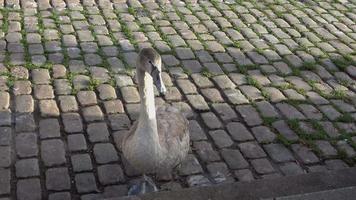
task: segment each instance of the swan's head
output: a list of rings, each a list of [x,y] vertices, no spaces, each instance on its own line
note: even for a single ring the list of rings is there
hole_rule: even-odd
[[[138,66],[141,70],[145,71],[151,75],[153,80],[153,82],[156,86],[160,94],[163,95],[167,92],[166,88],[163,82],[161,72],[162,72],[161,65],[161,56],[152,48],[143,48],[140,52],[138,58],[139,59]]]

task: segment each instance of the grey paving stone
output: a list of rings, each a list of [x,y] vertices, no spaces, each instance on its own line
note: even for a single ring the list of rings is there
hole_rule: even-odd
[[[41,139],[47,138],[60,137],[60,127],[59,123],[57,119],[42,119],[39,123],[39,132]]]
[[[98,190],[96,183],[96,181],[94,175],[91,173],[81,173],[75,175],[75,181],[78,193],[82,193],[97,192]]]
[[[73,135],[68,135],[67,140],[68,149],[71,151],[77,151],[86,150],[87,148],[87,144],[85,138],[83,134],[71,134]]]
[[[242,155],[239,150],[231,149],[223,149],[220,151],[223,158],[226,162],[230,169],[240,169],[247,168],[249,165],[247,161],[246,161]]]
[[[68,192],[56,192],[58,193],[53,193],[49,194],[48,199],[51,200],[70,200],[71,198],[71,194]]]
[[[252,100],[253,101],[262,100],[265,98],[261,95],[263,94],[256,88],[252,86],[248,85],[242,85],[244,86],[240,86],[239,88],[242,92],[243,93],[247,96],[247,98]]]
[[[203,172],[203,170],[199,162],[196,158],[196,157],[191,154],[188,154],[187,158],[183,161],[179,169],[179,174],[182,175],[188,175],[197,174]]]
[[[276,171],[268,159],[264,158],[260,158],[262,159],[255,159],[251,161],[251,163],[253,167],[259,175],[260,174],[265,174],[272,173]]]
[[[104,107],[107,114],[113,114],[120,113],[124,113],[124,110],[122,101],[118,100],[111,100],[109,101],[105,101],[104,103]]]
[[[299,158],[304,164],[311,164],[319,162],[319,158],[312,152],[312,150],[305,146],[303,146],[299,144],[294,144],[291,146],[293,151]]]
[[[62,112],[77,112],[78,110],[78,105],[76,100],[74,96],[59,96],[59,106]]]
[[[193,141],[206,140],[207,138],[206,134],[205,133],[197,121],[193,120],[191,120],[189,121],[189,125],[190,139]]]
[[[17,154],[20,158],[37,156],[38,154],[37,137],[38,136],[34,133],[19,133],[21,134],[17,134],[15,140],[16,148],[16,152]]]
[[[254,139],[250,132],[242,123],[236,122],[231,122],[227,124],[226,127],[233,140],[240,142],[251,140],[253,140]]]
[[[112,164],[108,165],[103,165],[98,167],[98,175],[100,183],[104,185],[116,183],[125,181],[124,175],[122,170],[120,166],[116,164]]]
[[[219,102],[223,102],[224,100],[220,93],[217,89],[213,88],[208,88],[204,89],[201,89],[201,92],[204,97],[210,102],[215,103]]]
[[[292,131],[285,121],[281,120],[278,121],[274,122],[272,125],[276,130],[288,140],[291,141],[297,141],[299,138],[293,130]]]
[[[217,147],[221,149],[222,148],[231,147],[229,146],[233,145],[233,142],[228,134],[223,130],[216,130],[214,131],[209,131],[209,135],[212,137],[214,142],[217,146]]]
[[[195,109],[200,111],[204,111],[209,110],[209,106],[208,105],[204,99],[201,95],[188,95],[186,96],[189,102],[192,106]]]
[[[114,130],[127,130],[130,126],[131,124],[129,119],[127,115],[125,114],[111,114],[113,115],[109,115],[108,117],[110,124],[111,129]]]
[[[39,163],[38,159],[32,158],[34,159],[26,159],[18,160],[15,165],[16,171],[16,177],[21,178],[25,178],[29,177],[38,176],[40,175],[40,171],[38,161]]]
[[[295,159],[290,151],[285,147],[281,144],[266,144],[268,145],[264,145],[264,148],[268,154],[269,154],[273,161],[277,162],[281,162],[294,161]]]
[[[276,106],[287,119],[305,119],[304,115],[301,113],[294,107],[293,106],[286,103],[280,103],[276,104]]]
[[[326,105],[324,106],[320,106],[319,108],[321,111],[322,112],[325,114],[328,119],[332,120],[332,121],[337,119],[337,118],[341,116],[341,114],[334,108],[330,105]]]
[[[258,143],[254,142],[244,142],[246,143],[242,143],[238,144],[238,146],[245,157],[250,158],[260,158],[265,157],[267,156],[263,149],[262,149]]]
[[[264,126],[259,126],[251,129],[252,132],[255,137],[259,143],[266,143],[273,142],[276,138],[275,132],[274,134],[268,127]]]
[[[11,127],[0,127],[0,146],[7,146],[11,145],[12,141],[13,132],[12,131]]]
[[[112,144],[108,143],[103,143],[101,144],[95,144],[93,149],[96,162],[100,164],[104,164],[116,161],[119,159],[117,152]]]
[[[10,166],[12,162],[11,149],[9,146],[0,146],[0,167],[8,167]]]
[[[205,141],[197,141],[199,142],[194,142],[193,145],[197,153],[202,161],[207,162],[212,162],[220,160],[220,157],[218,152],[213,149],[211,144]]]
[[[106,123],[92,123],[88,125],[87,129],[87,133],[89,136],[89,140],[92,142],[107,142],[109,139],[109,132]]]
[[[228,90],[223,90],[224,94],[227,98],[229,102],[235,105],[237,105],[249,103],[249,100],[242,94],[240,90],[234,89],[226,89]]]
[[[17,184],[17,191],[16,189],[17,198],[20,200],[38,200],[42,199],[41,195],[42,197],[41,190],[42,192],[40,181],[38,178],[34,178],[30,179],[23,179],[18,181]]]
[[[238,170],[234,172],[235,175],[238,180],[242,182],[249,182],[254,180],[254,178],[252,172],[248,169],[241,169],[243,170]]]
[[[52,190],[59,191],[66,190],[70,189],[71,185],[68,169],[66,168],[51,168],[46,171],[46,186],[47,190]]]
[[[40,100],[39,103],[39,109],[42,117],[58,117],[60,115],[58,106],[57,105],[55,100]]]
[[[63,113],[62,115],[61,113],[63,123],[64,125],[64,130],[68,133],[82,132],[83,130],[82,120],[79,114],[77,113]]]
[[[287,162],[289,163],[285,163],[280,166],[280,168],[283,174],[285,174],[287,176],[302,174],[304,174],[305,173],[303,169],[297,164],[294,162]]]
[[[8,169],[0,169],[0,193],[1,195],[10,194],[11,186],[10,182],[11,180],[11,171]]]
[[[71,161],[73,168],[74,172],[76,172],[91,171],[93,169],[92,162],[90,156],[87,154],[75,154],[71,156]]]
[[[329,157],[336,156],[337,154],[337,150],[327,141],[319,140],[314,142],[317,147],[321,152],[324,157]]]
[[[104,119],[103,113],[102,112],[99,106],[95,105],[96,106],[91,106],[83,108],[82,107],[83,115],[83,116],[86,122],[101,121]]]
[[[59,139],[54,139],[50,140],[45,140],[41,142],[41,156],[45,165],[49,167],[57,165],[65,164],[66,162],[64,145],[62,141]]]
[[[91,91],[79,91],[77,95],[78,101],[79,102],[81,106],[89,106],[96,105],[97,103],[97,98],[95,92]]]
[[[246,123],[250,126],[254,126],[262,124],[262,120],[255,108],[249,105],[239,105],[241,106],[237,106],[236,109],[238,112],[242,117]]]
[[[201,113],[201,116],[206,126],[210,129],[215,129],[222,128],[223,125],[214,113],[210,112],[205,112],[207,113]]]

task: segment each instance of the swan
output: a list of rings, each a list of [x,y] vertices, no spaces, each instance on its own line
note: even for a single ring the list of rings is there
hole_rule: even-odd
[[[179,110],[171,106],[167,105],[155,108],[154,84],[161,95],[165,95],[166,88],[162,80],[161,71],[161,56],[152,48],[144,48],[139,52],[136,64],[136,75],[141,103],[140,104],[140,112],[138,120],[132,126],[122,141],[122,152],[124,157],[131,165],[134,169],[143,174],[143,180],[140,184],[133,186],[129,189],[129,195],[144,194],[146,190],[159,191],[152,180],[144,174],[167,174],[184,160],[188,153],[189,149],[189,136],[188,121]]]

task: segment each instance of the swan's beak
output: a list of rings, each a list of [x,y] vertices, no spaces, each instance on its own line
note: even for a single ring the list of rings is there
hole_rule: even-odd
[[[162,78],[161,73],[155,73],[155,74],[153,78],[154,84],[156,85],[157,89],[161,96],[164,96],[166,94],[167,90],[165,86]]]

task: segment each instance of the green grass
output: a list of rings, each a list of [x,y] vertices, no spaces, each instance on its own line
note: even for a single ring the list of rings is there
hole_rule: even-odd
[[[272,126],[273,123],[278,120],[277,118],[273,117],[262,117],[262,118],[264,125],[268,126]]]
[[[262,88],[262,86],[257,80],[250,76],[246,76],[246,79],[248,84],[253,86],[261,90]]]
[[[100,80],[92,78],[91,78],[89,82],[88,90],[94,91],[101,83]]]
[[[341,122],[350,123],[354,122],[354,120],[352,116],[348,113],[344,113],[343,115],[337,118],[337,121]]]
[[[204,67],[201,72],[201,76],[202,75],[208,78],[210,78],[214,75],[207,69],[209,68]]]

